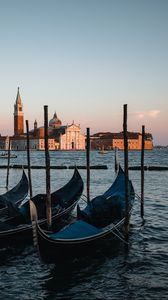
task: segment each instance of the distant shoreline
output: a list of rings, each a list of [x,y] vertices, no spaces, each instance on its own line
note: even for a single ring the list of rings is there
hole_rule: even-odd
[[[157,146],[153,146],[153,149],[168,149],[168,144],[167,146],[155,145]]]

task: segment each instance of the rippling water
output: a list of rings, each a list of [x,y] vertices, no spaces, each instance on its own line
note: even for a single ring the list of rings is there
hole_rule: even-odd
[[[74,261],[68,265],[45,265],[41,263],[33,246],[31,245],[0,250],[0,299],[21,299],[25,300],[38,299],[98,299],[168,299],[168,171],[145,171],[145,224],[142,225],[140,214],[140,203],[136,201],[131,219],[129,241],[129,246],[127,250],[121,241],[116,241],[115,246],[109,245],[102,253],[97,252],[95,258],[89,258],[78,261]],[[96,152],[91,152],[91,164],[106,164],[109,170],[91,170],[91,198],[105,191],[111,184],[115,177],[114,166],[114,152],[112,151],[104,155],[99,154]],[[85,152],[51,152],[51,165],[85,165]],[[145,152],[145,164],[150,165],[168,165],[168,150],[154,150]],[[72,177],[73,170],[66,170],[51,170],[51,183],[52,191],[62,186]],[[38,170],[32,169],[32,174],[33,194],[45,192],[45,170]],[[31,152],[31,165],[45,165],[44,152]],[[129,171],[129,175],[132,180],[136,193],[140,194],[140,171]],[[9,183],[11,188],[20,180],[21,174],[21,169],[10,169]],[[129,151],[129,165],[140,165],[140,152],[136,151]],[[11,160],[11,164],[27,164],[26,152],[17,152],[18,158]],[[0,193],[5,192],[6,178],[6,169],[0,169]],[[119,163],[123,166],[123,152],[118,152]],[[79,170],[85,182],[86,182],[86,170]],[[1,160],[0,164],[7,164],[6,160]],[[85,205],[81,200],[80,205]]]

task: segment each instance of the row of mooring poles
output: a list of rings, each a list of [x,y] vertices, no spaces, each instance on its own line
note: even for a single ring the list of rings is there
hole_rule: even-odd
[[[52,222],[51,202],[51,195],[50,176],[50,160],[48,142],[48,106],[44,106],[44,125],[45,145],[45,152],[46,172],[46,208],[47,222],[48,230],[51,230]],[[86,149],[87,172],[87,202],[91,201],[90,200],[90,128],[87,128]],[[28,121],[26,121],[27,135],[27,148],[28,168],[29,179],[30,189],[30,198],[32,198],[32,190],[30,165],[29,138],[29,130]]]
[[[124,224],[126,236],[128,235],[129,225],[129,216],[128,195],[128,187],[129,179],[128,168],[129,170],[128,161],[128,140],[127,119],[127,104],[124,104],[123,109],[124,109],[123,114],[123,124],[124,144],[124,162],[125,182],[125,197],[126,207],[125,220]],[[142,134],[141,155],[141,218],[145,217],[144,216],[144,151],[145,131],[145,127],[143,124],[142,129]],[[87,175],[87,202],[91,201],[90,200],[90,128],[87,128],[86,137],[86,155]],[[115,171],[119,170],[118,169],[118,150],[119,149],[115,148]]]
[[[45,144],[45,151],[46,173],[46,210],[47,218],[48,230],[50,230],[52,225],[51,200],[50,172],[50,160],[48,142],[48,106],[44,105],[44,122]],[[128,143],[127,120],[127,104],[124,104],[123,122],[124,144],[124,160],[125,182],[125,199],[126,203],[125,224],[124,222],[126,236],[127,234],[128,236],[129,222],[128,198],[128,183],[129,179],[128,172]],[[142,140],[141,163],[141,217],[144,218],[144,147],[145,131],[145,127],[143,124],[142,129]],[[90,200],[90,128],[87,128],[86,141],[86,152],[87,174],[87,202],[91,201]],[[29,129],[28,120],[26,120],[27,140],[27,150],[28,172],[29,182],[30,196],[30,200],[32,197],[32,186],[31,175],[30,156],[29,133]],[[115,170],[119,169],[118,168],[117,155],[117,149],[115,149]],[[8,170],[10,163],[10,140],[9,138],[8,157]],[[8,181],[7,182],[6,186],[8,186]],[[7,180],[9,179],[7,175]],[[9,170],[8,173],[9,175]]]

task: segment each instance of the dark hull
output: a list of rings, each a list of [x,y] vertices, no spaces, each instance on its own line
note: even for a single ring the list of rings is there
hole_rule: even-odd
[[[102,249],[107,245],[113,247],[114,238],[116,233],[110,229],[105,230],[102,234],[88,238],[72,240],[53,240],[47,236],[43,230],[38,226],[36,227],[37,233],[38,249],[41,260],[46,263],[56,263],[68,261],[71,261],[76,258],[82,258],[82,257],[95,255],[96,251],[100,251],[102,247]],[[123,218],[116,226],[117,229],[121,228],[124,222]]]
[[[77,171],[75,171],[73,176],[69,182],[62,188],[52,194],[52,202],[56,196],[61,195],[64,199],[66,206],[58,213],[52,215],[52,224],[56,229],[60,224],[60,222],[64,222],[68,218],[75,207],[83,191],[83,183],[82,179]],[[19,225],[15,225],[15,218],[11,218],[6,220],[5,222],[0,222],[0,247],[6,246],[20,242],[22,243],[27,242],[31,242],[33,237],[32,228],[32,224],[29,222],[28,224],[21,222],[23,223]],[[39,219],[39,223],[42,228],[47,229],[47,221],[46,217]],[[34,200],[38,200],[38,195],[36,195]],[[40,194],[40,200],[42,197]],[[45,196],[43,200],[45,202]],[[71,190],[71,193],[68,191]]]
[[[19,183],[13,188],[7,192],[1,195],[0,196],[0,217],[1,217],[8,213],[8,203],[10,202],[13,204],[18,206],[27,196],[28,194],[29,186],[27,177],[24,171],[23,169],[23,172],[22,177]]]
[[[0,247],[9,246],[13,245],[17,243],[25,243],[23,242],[29,243],[33,241],[32,224],[22,224],[24,225],[14,226],[13,227],[13,228],[7,230],[1,231],[0,232]],[[64,222],[69,216],[73,210],[77,203],[77,200],[76,202],[68,208],[59,214],[53,216],[52,219],[52,223],[55,227],[56,228],[60,226],[61,225],[60,222],[65,225]],[[45,219],[41,220],[39,222],[42,228],[47,229],[47,220]]]

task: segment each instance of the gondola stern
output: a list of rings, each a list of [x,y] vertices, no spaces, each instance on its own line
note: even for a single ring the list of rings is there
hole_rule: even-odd
[[[38,221],[37,210],[35,205],[33,201],[31,200],[29,200],[30,209],[30,213],[32,226],[33,242],[34,246],[36,247],[38,246],[38,242],[37,231]]]

